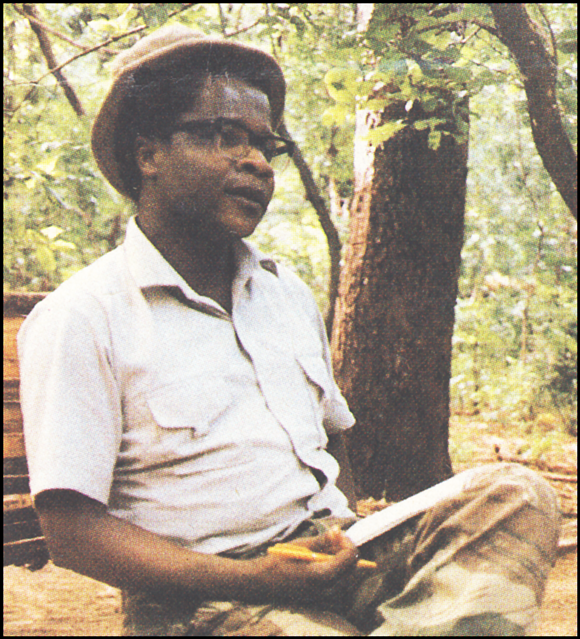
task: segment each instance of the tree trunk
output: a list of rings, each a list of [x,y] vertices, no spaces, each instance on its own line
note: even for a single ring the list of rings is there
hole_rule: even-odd
[[[458,145],[452,136],[443,135],[438,151],[428,148],[428,132],[406,127],[375,150],[359,140],[362,133],[387,121],[386,115],[373,119],[362,112],[357,115],[357,144],[355,148],[355,197],[353,201],[351,236],[346,252],[336,310],[332,344],[336,378],[358,422],[346,437],[358,494],[397,500],[407,497],[453,475],[448,451],[449,385],[451,370],[451,343],[463,236],[468,144]]]

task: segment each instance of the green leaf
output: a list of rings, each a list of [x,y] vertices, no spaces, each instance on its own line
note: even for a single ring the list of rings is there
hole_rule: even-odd
[[[368,140],[373,146],[377,146],[383,143],[395,135],[395,134],[407,125],[400,120],[396,121],[388,122],[371,130],[366,134],[361,139]]]
[[[393,79],[397,75],[405,75],[407,71],[407,67],[404,56],[399,55],[395,57],[382,58],[378,65],[378,71],[386,75],[387,81]]]
[[[48,273],[53,273],[56,269],[56,261],[53,253],[51,249],[45,245],[41,244],[37,246],[35,254],[38,261],[43,270]]]
[[[92,20],[87,24],[91,29],[99,33],[113,33],[114,29],[114,26],[110,24],[109,20],[105,18],[100,18],[98,19]]]
[[[64,230],[56,226],[50,226],[40,230],[41,233],[50,240],[54,240],[57,236],[64,232]]]
[[[39,244],[46,244],[47,242],[46,238],[42,234],[37,231],[33,229],[26,229],[25,236],[28,242],[32,243],[35,247]]]
[[[463,20],[470,20],[487,16],[489,12],[488,8],[485,4],[479,3],[464,3],[461,13]]]
[[[439,20],[437,17],[431,16],[425,16],[417,21],[415,28],[420,30],[434,25],[438,24]]]
[[[468,139],[468,136],[463,134],[459,134],[453,133],[452,135],[455,141],[458,145],[461,145],[466,143]]]
[[[353,69],[343,69],[335,68],[328,71],[324,78],[325,85],[330,97],[339,102],[343,103],[354,102],[357,91],[359,73]]]
[[[388,42],[396,36],[400,30],[400,25],[396,23],[393,23],[384,28],[379,29],[376,35],[382,37],[385,42]]]
[[[416,130],[423,130],[429,128],[432,130],[438,125],[446,123],[448,121],[444,118],[428,118],[430,119],[420,120],[414,123],[413,125]]]
[[[441,135],[442,135],[441,131],[433,131],[433,130],[429,133],[428,140],[428,145],[430,149],[435,150],[439,148],[441,140]]]
[[[62,240],[56,240],[50,244],[51,248],[55,250],[66,251],[73,251],[77,249],[76,245],[74,243]]]
[[[36,163],[36,168],[46,174],[51,175],[55,172],[56,165],[61,157],[60,154],[57,154],[52,157],[48,157],[42,161]]]
[[[168,9],[163,3],[151,3],[147,4],[143,4],[142,7],[143,17],[147,25],[153,27],[161,27],[168,19]]]
[[[326,109],[322,116],[321,120],[323,125],[329,127],[334,125],[341,126],[343,125],[347,117],[352,111],[349,105],[343,103],[339,103]]]
[[[445,72],[448,78],[454,82],[467,82],[471,79],[472,75],[471,70],[466,67],[454,67],[450,66],[445,69]]]
[[[385,98],[376,99],[372,98],[364,102],[364,108],[365,108],[371,111],[375,111],[379,112],[383,110],[391,101]]]
[[[422,106],[424,110],[428,113],[435,110],[437,107],[437,100],[434,98],[430,97],[425,100],[422,101]]]

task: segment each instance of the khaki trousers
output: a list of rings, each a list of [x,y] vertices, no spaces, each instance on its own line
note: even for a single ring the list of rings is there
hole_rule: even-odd
[[[560,521],[555,492],[541,476],[517,464],[493,464],[481,467],[469,489],[362,546],[360,556],[376,561],[380,569],[371,573],[361,570],[329,593],[325,601],[312,608],[271,605],[256,606],[233,602],[166,600],[162,596],[144,592],[123,593],[125,636],[505,636],[534,634],[548,574],[556,559]],[[315,534],[336,521],[330,518],[313,522],[298,533],[304,535]],[[352,521],[342,523],[346,528]]]

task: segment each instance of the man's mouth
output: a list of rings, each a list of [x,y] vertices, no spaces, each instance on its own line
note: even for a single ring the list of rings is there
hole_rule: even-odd
[[[264,211],[267,207],[268,199],[265,193],[259,189],[257,189],[250,187],[237,187],[227,191],[227,193],[239,199],[244,200],[252,204],[258,204]]]

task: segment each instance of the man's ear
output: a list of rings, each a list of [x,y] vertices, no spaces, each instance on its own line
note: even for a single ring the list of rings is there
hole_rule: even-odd
[[[138,134],[135,140],[135,160],[140,171],[142,178],[152,178],[156,177],[158,171],[157,156],[160,146],[160,142],[153,138],[148,138]]]

